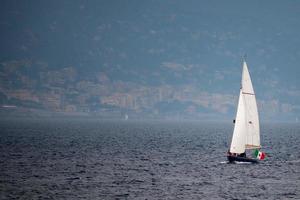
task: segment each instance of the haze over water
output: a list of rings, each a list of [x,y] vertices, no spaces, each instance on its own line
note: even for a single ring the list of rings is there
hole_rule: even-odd
[[[290,199],[300,199],[300,157],[299,153],[300,131],[300,124],[263,124],[261,133],[263,150],[270,156],[259,164],[226,164],[226,153],[232,133],[232,124],[220,123],[136,121],[105,121],[86,119],[23,120],[0,120],[0,161],[1,165],[0,180],[0,199],[7,199]]]
[[[62,113],[69,115],[96,116],[119,119],[127,113],[130,118],[212,120],[231,120],[235,114],[240,85],[242,68],[241,63],[242,56],[247,54],[247,61],[257,100],[261,119],[269,121],[296,121],[300,119],[300,90],[299,85],[300,59],[300,2],[291,0],[281,1],[268,0],[264,1],[254,0],[247,2],[233,0],[228,2],[211,0],[193,1],[188,2],[177,0],[153,1],[128,0],[120,1],[87,1],[81,0],[40,2],[32,0],[26,1],[2,0],[0,6],[0,116],[44,116],[47,112]]]

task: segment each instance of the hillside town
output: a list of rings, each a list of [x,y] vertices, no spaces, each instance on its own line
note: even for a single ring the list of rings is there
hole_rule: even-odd
[[[46,64],[42,63],[32,63],[29,61],[15,61],[7,63],[2,63],[2,67],[0,73],[0,92],[2,105],[8,105],[26,108],[34,108],[57,112],[74,113],[82,112],[103,114],[112,112],[147,113],[152,115],[171,114],[189,114],[193,115],[200,112],[205,113],[212,111],[225,114],[232,107],[236,97],[231,95],[211,94],[199,90],[189,85],[185,85],[176,87],[168,85],[150,86],[143,85],[136,83],[110,79],[106,73],[100,71],[96,73],[91,77],[79,78],[77,69],[71,66],[56,70],[52,70],[48,69]],[[27,73],[32,70],[33,64],[37,66],[33,73]]]

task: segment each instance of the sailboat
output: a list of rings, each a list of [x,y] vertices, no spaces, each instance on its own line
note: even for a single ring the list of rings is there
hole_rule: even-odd
[[[248,162],[257,163],[259,160],[264,159],[265,155],[263,152],[260,152],[261,145],[260,144],[260,129],[258,112],[257,108],[256,99],[247,65],[247,64],[244,58],[243,63],[243,67],[241,85],[238,104],[237,110],[236,117],[234,121],[234,127],[232,139],[230,148],[227,153],[227,158],[230,163],[238,161],[239,162]],[[247,157],[246,150],[249,151],[254,150],[254,157]]]

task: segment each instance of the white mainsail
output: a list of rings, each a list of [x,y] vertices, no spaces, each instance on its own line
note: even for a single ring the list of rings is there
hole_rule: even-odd
[[[243,65],[243,69],[241,85],[239,100],[235,124],[230,150],[231,153],[241,153],[245,152],[245,149],[251,149],[260,148],[260,136],[259,121],[256,100],[255,95],[252,84],[250,76],[246,62],[244,60]]]

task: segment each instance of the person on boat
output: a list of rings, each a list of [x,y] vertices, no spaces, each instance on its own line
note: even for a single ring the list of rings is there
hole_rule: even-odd
[[[233,155],[232,154],[229,149],[227,152],[228,157],[229,156]]]
[[[231,153],[230,150],[228,150],[227,155],[230,156],[235,156],[242,157],[246,157],[246,152],[239,154],[235,153]]]
[[[246,152],[239,154],[240,157],[246,157]]]

